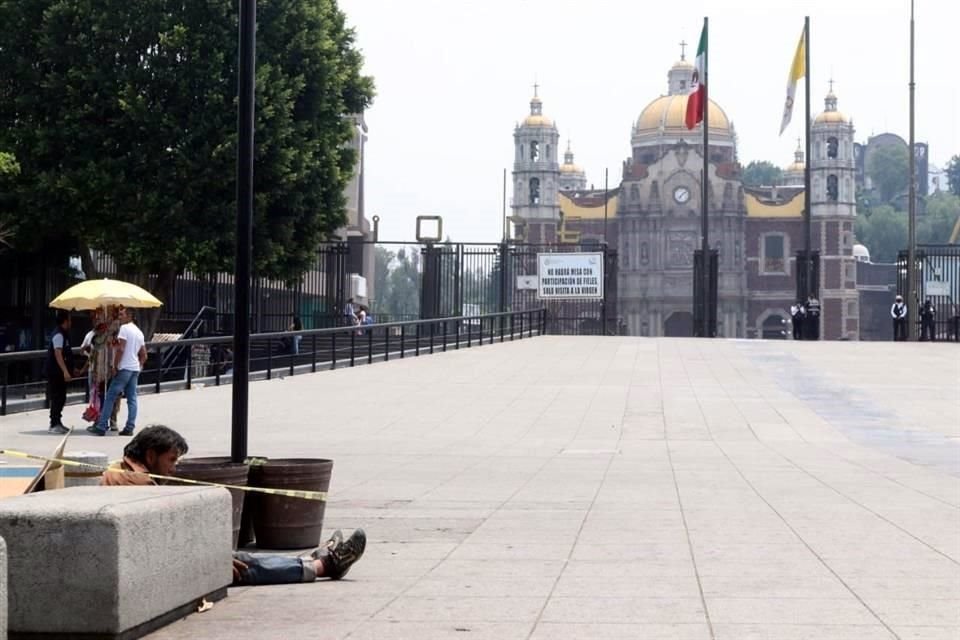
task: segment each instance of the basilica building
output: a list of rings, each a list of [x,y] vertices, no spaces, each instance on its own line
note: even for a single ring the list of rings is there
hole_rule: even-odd
[[[632,154],[623,161],[619,184],[608,190],[587,189],[586,172],[575,164],[570,143],[559,163],[560,131],[543,110],[543,102],[535,92],[528,115],[515,126],[512,213],[514,236],[530,243],[606,244],[617,252],[617,313],[627,334],[642,336],[692,336],[693,255],[700,244],[700,205],[703,162],[701,126],[689,131],[683,122],[693,66],[682,58],[668,70],[666,93],[653,99],[640,113],[630,130]],[[743,185],[734,124],[722,107],[711,99],[709,111],[708,203],[710,244],[719,254],[717,330],[722,337],[779,337],[789,330],[789,306],[796,301],[796,251],[803,249],[804,157],[799,149],[785,172],[782,185],[752,189]],[[859,339],[859,314],[854,249],[855,191],[854,129],[851,121],[837,109],[837,97],[830,90],[812,126],[811,190],[812,250],[819,250],[819,288],[822,307],[822,339]]]

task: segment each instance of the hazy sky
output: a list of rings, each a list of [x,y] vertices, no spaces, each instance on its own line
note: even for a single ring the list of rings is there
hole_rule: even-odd
[[[513,126],[527,115],[534,79],[539,83],[544,113],[556,120],[563,143],[570,137],[578,164],[586,169],[588,182],[602,188],[605,168],[609,168],[611,187],[619,183],[621,163],[630,153],[630,128],[648,102],[666,92],[668,68],[680,57],[679,41],[697,42],[704,14],[710,17],[710,95],[735,123],[740,161],[768,160],[785,167],[791,160],[803,122],[802,80],[790,129],[778,136],[788,68],[806,15],[811,17],[812,113],[820,112],[830,77],[834,77],[839,110],[853,117],[858,142],[884,130],[908,136],[909,0],[729,0],[670,2],[611,0],[340,0],[366,57],[366,72],[374,76],[378,95],[366,118],[369,126],[366,188],[367,216],[381,216],[381,239],[412,240],[417,214],[443,215],[445,233],[458,241],[495,241],[501,236],[502,170],[513,168]],[[956,0],[916,0],[916,141],[929,141],[931,162],[942,167],[960,148],[960,79],[953,68],[960,9]]]

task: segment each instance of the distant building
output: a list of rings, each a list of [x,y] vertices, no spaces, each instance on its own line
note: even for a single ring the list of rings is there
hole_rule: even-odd
[[[573,164],[571,151],[562,168],[557,161],[559,132],[553,120],[544,115],[542,99],[534,92],[528,116],[514,128],[515,150],[512,211],[515,235],[531,243],[604,243],[618,250],[617,309],[629,335],[662,336],[689,336],[692,332],[693,255],[699,246],[702,157],[701,129],[687,130],[683,119],[694,66],[682,58],[669,69],[667,93],[653,99],[642,111],[632,127],[630,156],[623,163],[620,184],[608,191],[586,189],[585,173]],[[709,115],[710,139],[708,181],[711,245],[721,255],[718,288],[718,334],[727,337],[783,336],[792,303],[796,301],[796,251],[803,248],[804,157],[798,149],[781,186],[756,189],[743,187],[734,126],[721,106],[711,100]],[[823,309],[821,335],[827,339],[858,339],[860,319],[853,232],[856,213],[856,169],[852,122],[837,109],[837,97],[830,91],[812,129],[812,249],[820,251],[820,296]]]

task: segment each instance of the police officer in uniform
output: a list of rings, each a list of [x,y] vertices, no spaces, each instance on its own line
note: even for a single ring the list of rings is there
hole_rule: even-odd
[[[804,333],[807,340],[819,340],[820,329],[819,324],[821,309],[819,300],[811,294],[808,298],[806,305],[806,329]]]
[[[891,308],[891,316],[893,320],[894,336],[894,341],[907,341],[907,306],[904,302],[902,296],[897,295],[894,303]]]
[[[803,329],[802,327],[805,320],[805,309],[801,300],[790,306],[790,312],[792,320],[792,335],[794,340],[801,340],[803,335]]]

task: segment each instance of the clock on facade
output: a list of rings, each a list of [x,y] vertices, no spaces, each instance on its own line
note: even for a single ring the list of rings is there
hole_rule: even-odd
[[[690,198],[690,192],[688,188],[681,186],[679,186],[674,189],[673,193],[673,197],[675,201],[679,204],[684,204],[688,202]]]

